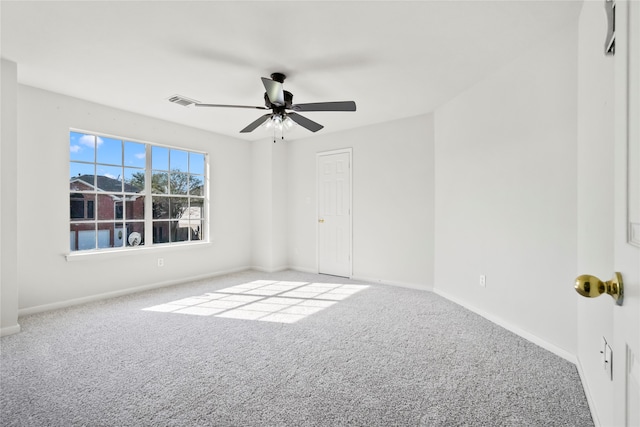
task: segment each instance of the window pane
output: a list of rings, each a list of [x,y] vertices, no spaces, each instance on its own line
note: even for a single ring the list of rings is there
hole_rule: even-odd
[[[70,160],[94,162],[95,160],[95,136],[74,132],[70,132]]]
[[[95,213],[94,195],[92,194],[70,193],[70,219],[80,221],[85,220],[93,220]]]
[[[146,157],[145,144],[126,141],[124,144],[124,165],[132,167],[145,168],[146,166]]]
[[[138,246],[144,244],[144,222],[128,222],[126,225],[127,232],[128,234],[127,238],[126,245],[131,246]]]
[[[205,158],[204,154],[189,152],[189,173],[195,174],[204,175],[205,165]]]
[[[170,173],[170,194],[187,194],[188,188],[188,174],[183,172],[172,170]]]
[[[203,221],[196,221],[192,220],[190,221],[191,233],[191,240],[202,240],[203,232]]]
[[[116,219],[116,212],[119,208],[121,213],[121,205],[122,195],[114,195],[98,194],[96,202],[97,216],[97,220],[101,221],[110,220]],[[120,206],[118,209],[116,206]]]
[[[189,217],[191,220],[195,219],[199,220],[204,218],[204,199],[190,198],[190,209],[189,213],[190,213]]]
[[[114,139],[103,137],[97,137],[97,163],[116,165],[122,165],[122,141]]]
[[[124,211],[124,207],[122,202],[120,201],[115,201],[114,204],[114,219],[123,219]]]
[[[118,246],[122,246],[122,240],[120,239],[117,241],[121,244],[117,245],[116,239],[118,235],[113,232],[122,229],[122,223],[115,222],[110,222],[108,223],[98,223],[97,226],[98,229],[97,234],[97,248],[101,249],[114,247],[114,243]]]
[[[96,248],[96,242],[95,223],[85,224],[71,223],[71,232],[76,233],[76,250],[88,250]]]
[[[70,219],[85,219],[85,200],[81,194],[76,194],[72,193],[70,197]]]
[[[128,168],[124,168],[124,175],[125,191],[133,193],[143,192],[145,183],[145,174],[144,170]]]
[[[188,152],[185,151],[172,149],[170,152],[170,170],[174,171],[176,170],[184,172],[188,172]]]
[[[180,242],[189,240],[189,235],[190,229],[187,224],[187,226],[180,226],[180,221],[171,221],[171,242]]]
[[[152,149],[152,169],[156,170],[160,170],[169,171],[169,149],[162,147],[157,147],[153,146]]]
[[[169,221],[153,221],[153,243],[169,243]]]
[[[123,192],[122,179],[122,168],[120,167],[97,165],[97,181],[98,189],[103,191],[114,192]]]
[[[180,197],[170,197],[170,219],[179,219],[183,217],[183,215],[188,219],[188,199]]]
[[[144,196],[136,196],[132,197],[127,197],[126,208],[126,219],[144,220],[144,208],[145,200]]]
[[[113,232],[113,247],[122,247],[126,245],[127,232],[122,223],[114,223]]]
[[[169,219],[169,199],[166,197],[153,197],[152,201],[153,219]]]
[[[85,164],[70,162],[70,189],[74,191],[89,191],[94,190],[94,184],[95,166],[92,164]]]
[[[168,189],[169,175],[168,173],[153,171],[152,176],[152,192],[156,194],[168,194]]]
[[[190,175],[189,180],[189,194],[199,196],[204,196],[204,185],[203,176],[195,175]]]
[[[192,199],[189,207],[183,210],[183,212],[180,216],[178,222],[179,232],[184,231],[186,232],[187,236],[191,235],[191,240],[200,240],[201,228],[200,220],[202,213],[202,204],[198,203],[200,201]]]

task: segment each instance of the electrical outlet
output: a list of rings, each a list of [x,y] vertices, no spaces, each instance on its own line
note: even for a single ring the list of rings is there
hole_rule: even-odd
[[[485,287],[486,287],[486,275],[480,275],[479,284],[480,286]]]
[[[164,259],[162,258],[158,258],[157,261],[157,266],[159,267],[163,267],[164,265]]]

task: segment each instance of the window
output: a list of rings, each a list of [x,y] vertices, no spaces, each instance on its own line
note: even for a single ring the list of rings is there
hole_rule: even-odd
[[[156,146],[152,148],[152,176],[151,181],[153,228],[153,243],[159,243],[176,242],[194,240],[202,240],[204,200],[204,159],[202,154]]]
[[[206,154],[95,134],[70,131],[70,251],[191,242],[204,240],[206,223],[205,207]]]

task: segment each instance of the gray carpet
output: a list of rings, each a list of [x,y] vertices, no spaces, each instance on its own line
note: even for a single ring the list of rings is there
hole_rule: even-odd
[[[20,318],[23,333],[1,338],[0,425],[7,426],[458,426],[593,426],[593,423],[575,365],[432,293],[375,284],[365,288],[321,285],[302,288],[306,283],[358,284],[363,282],[287,271],[273,274],[245,272]],[[227,289],[258,280],[297,282],[278,288],[276,283],[262,295],[256,284]],[[276,304],[277,310],[259,313],[268,304]],[[258,297],[244,301],[240,294]],[[253,320],[238,318],[253,313]]]

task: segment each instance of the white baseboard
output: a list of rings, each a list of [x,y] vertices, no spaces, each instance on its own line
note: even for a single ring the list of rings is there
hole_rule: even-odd
[[[307,268],[305,267],[291,266],[287,268],[294,271],[302,272],[303,273],[318,274],[318,273],[317,269]]]
[[[237,268],[210,273],[201,275],[155,283],[147,285],[110,292],[93,295],[31,307],[23,308],[18,310],[18,316],[23,316],[42,312],[64,308],[82,304],[126,295],[140,292],[184,283],[194,281],[245,271],[251,269],[251,267],[246,266]]]
[[[600,422],[595,407],[596,409],[595,403],[592,396],[581,364],[579,358],[576,359],[576,365],[581,381],[590,410],[590,411],[595,427],[601,427],[602,425]]]
[[[359,276],[352,276],[351,279],[369,282],[395,286],[412,289],[426,291],[431,291],[433,290],[431,286],[424,284],[419,284],[410,282],[406,282],[390,280],[375,278]]]
[[[438,289],[434,289],[433,292],[473,312],[498,325],[541,347],[574,364],[577,364],[577,359],[575,355],[517,326],[501,318],[479,309],[449,294]]]
[[[268,268],[259,266],[250,266],[249,269],[265,273],[274,273],[284,271],[290,269],[288,266],[281,266],[272,268]]]
[[[4,327],[0,328],[0,337],[2,337],[18,333],[20,332],[20,325],[16,323],[16,324],[12,326]]]

